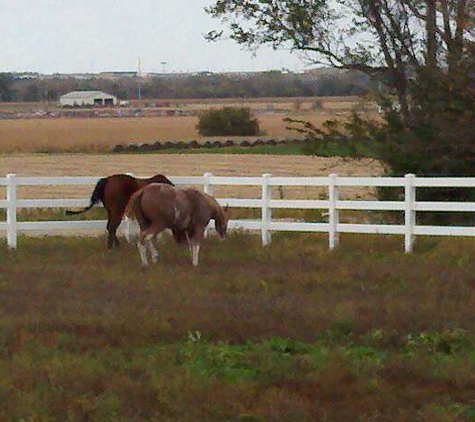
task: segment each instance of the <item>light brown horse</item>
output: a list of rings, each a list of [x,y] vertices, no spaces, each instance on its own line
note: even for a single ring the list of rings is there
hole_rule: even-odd
[[[132,195],[142,188],[152,183],[160,183],[174,185],[171,181],[163,175],[158,174],[150,178],[143,179],[134,177],[126,174],[115,174],[98,180],[90,199],[90,205],[79,211],[66,211],[66,215],[75,215],[83,213],[89,210],[98,202],[102,202],[107,212],[108,219],[107,223],[108,239],[108,248],[119,247],[119,241],[116,235],[117,230],[122,220],[125,209]]]
[[[152,241],[160,233],[167,228],[172,230],[175,240],[179,243],[188,243],[194,266],[198,266],[200,245],[204,237],[205,230],[210,220],[214,218],[216,231],[223,239],[226,235],[228,219],[225,211],[213,197],[193,188],[180,188],[163,184],[150,184],[137,192],[132,196],[126,210],[126,216],[137,219],[140,226],[140,236],[137,244],[143,265],[148,265],[147,250],[149,251],[153,262],[158,262],[158,252],[153,245]]]

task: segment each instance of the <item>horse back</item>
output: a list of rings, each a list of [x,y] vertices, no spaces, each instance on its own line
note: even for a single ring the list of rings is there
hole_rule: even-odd
[[[105,206],[124,208],[133,194],[140,189],[140,185],[137,183],[137,179],[129,175],[123,174],[117,174],[108,177],[107,184],[104,190],[104,199],[103,201]]]
[[[152,221],[159,221],[168,227],[171,227],[174,223],[182,208],[181,202],[179,196],[179,189],[167,184],[157,183],[150,183],[139,191],[143,192],[141,202],[142,210],[147,217]]]

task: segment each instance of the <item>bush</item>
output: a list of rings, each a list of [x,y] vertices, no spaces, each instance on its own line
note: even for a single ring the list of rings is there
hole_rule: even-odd
[[[197,128],[200,135],[205,136],[253,136],[258,135],[260,131],[258,119],[252,117],[251,110],[248,108],[240,108],[226,107],[221,109],[213,109],[205,112],[200,116]]]

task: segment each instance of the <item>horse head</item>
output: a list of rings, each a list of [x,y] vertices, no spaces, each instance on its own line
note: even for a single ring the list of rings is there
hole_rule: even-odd
[[[218,205],[219,209],[215,219],[215,227],[216,231],[223,240],[226,237],[228,221],[228,206],[227,206],[223,209]]]

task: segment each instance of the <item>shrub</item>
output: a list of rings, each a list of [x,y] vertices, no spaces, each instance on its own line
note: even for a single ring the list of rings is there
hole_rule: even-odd
[[[200,135],[205,136],[253,136],[258,135],[260,131],[258,119],[252,117],[251,110],[248,108],[242,108],[226,107],[221,109],[213,109],[205,112],[200,116],[197,128]]]

